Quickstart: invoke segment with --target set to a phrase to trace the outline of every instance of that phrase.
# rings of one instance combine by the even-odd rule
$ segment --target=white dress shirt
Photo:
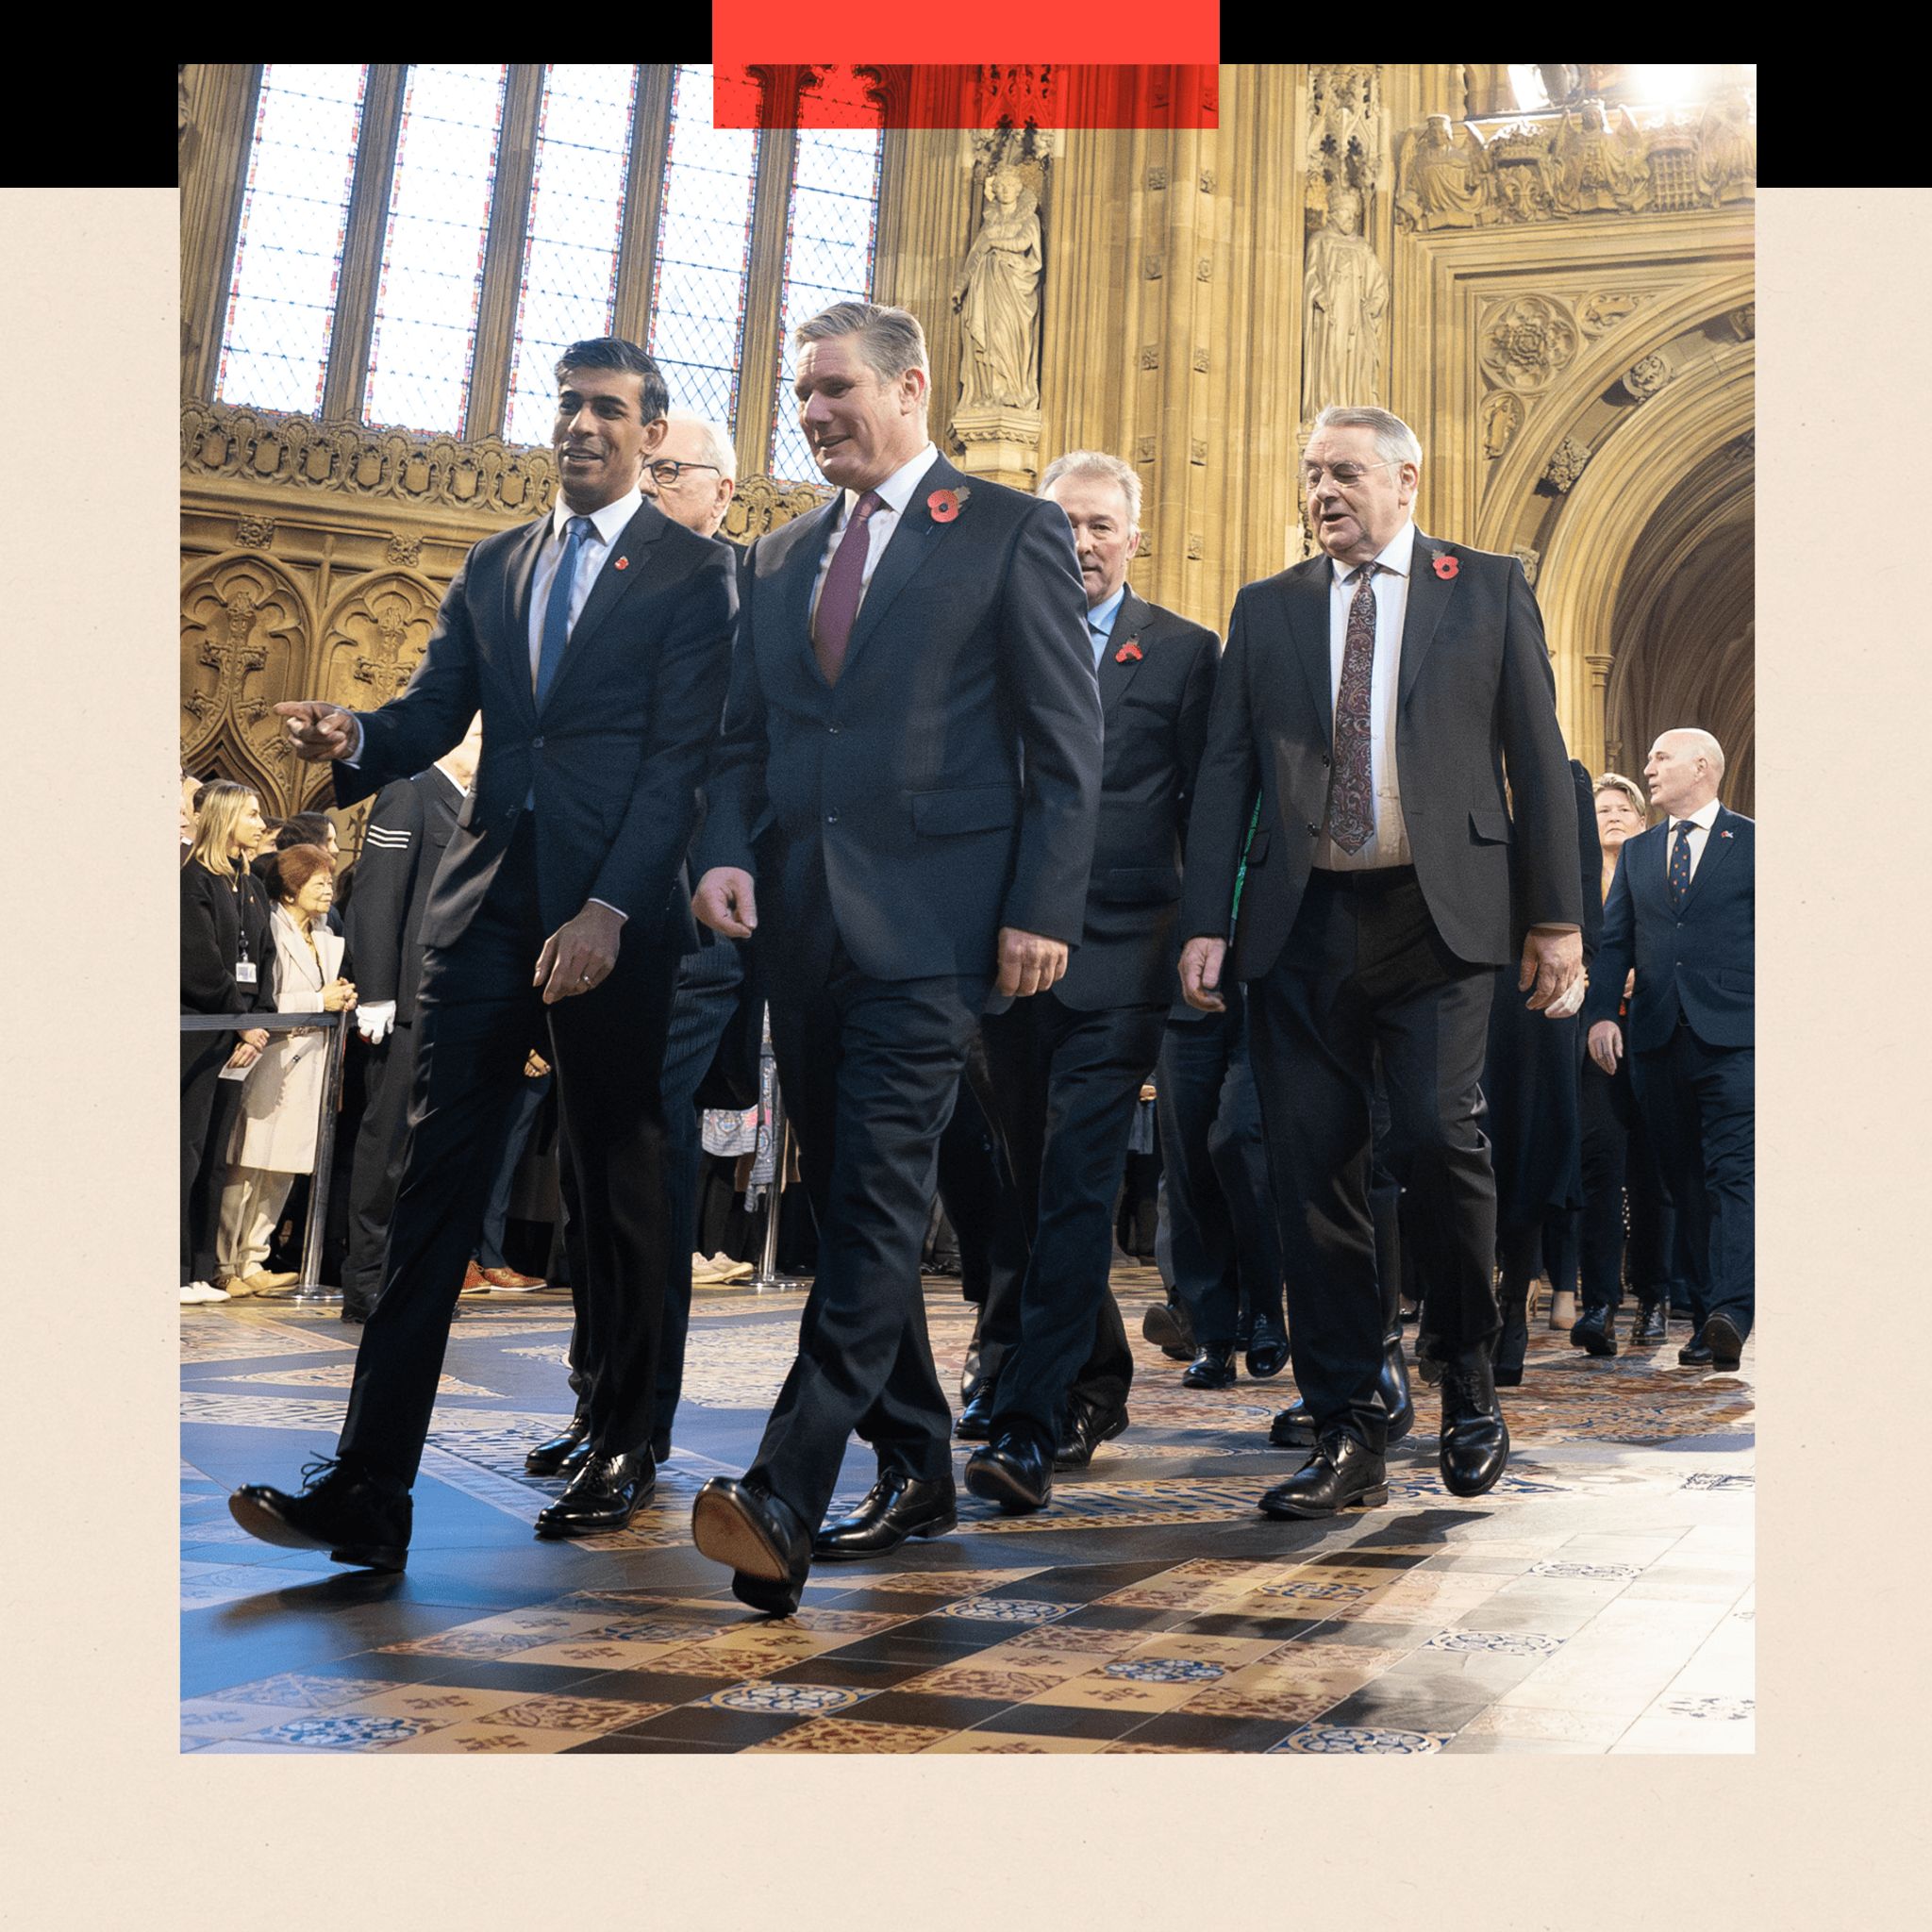
[[[867,526],[868,546],[861,577],[860,608],[875,569],[922,478],[938,458],[937,447],[927,441],[917,455],[875,487],[883,504],[870,518]],[[812,591],[810,608],[814,625],[817,607],[834,554],[863,492],[847,489],[841,492],[840,508],[824,549]]]
[[[1358,853],[1350,854],[1333,843],[1325,817],[1313,854],[1315,867],[1341,871],[1393,868],[1413,862],[1402,811],[1395,752],[1396,702],[1402,637],[1416,534],[1412,520],[1407,523],[1374,560],[1375,637],[1370,690],[1370,749],[1374,830]],[[1333,558],[1328,609],[1332,706],[1339,699],[1345,652],[1349,608],[1358,588],[1353,577],[1357,565]]]
[[[1720,807],[1718,799],[1712,799],[1687,818],[1673,818],[1669,821],[1665,850],[1665,870],[1668,882],[1670,858],[1675,847],[1678,824],[1689,824],[1691,827],[1689,841],[1690,875],[1693,880]]]
[[[567,636],[573,630],[616,539],[636,513],[642,501],[641,488],[635,487],[624,496],[588,514],[593,530],[580,544],[569,609]],[[563,553],[567,525],[575,515],[559,494],[552,514],[552,532],[541,547],[532,579],[528,616],[528,641],[532,685],[534,691],[549,597]]]

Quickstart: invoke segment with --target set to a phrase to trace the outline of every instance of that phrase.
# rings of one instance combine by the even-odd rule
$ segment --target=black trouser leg
[[[416,1073],[417,1031],[414,1021],[396,1024],[380,1044],[367,1049],[364,1110],[358,1130],[349,1194],[348,1255],[343,1280],[344,1296],[351,1306],[372,1302],[380,1288],[390,1224],[405,1165],[408,1112]]]
[[[1224,1143],[1234,1157],[1224,1186],[1224,1164],[1215,1158],[1214,1140],[1231,1064],[1241,990],[1228,982],[1228,1013],[1167,1024],[1157,1062],[1158,1116],[1162,1156],[1174,1293],[1187,1307],[1198,1345],[1234,1347],[1241,1297],[1241,1260],[1235,1192],[1247,1171],[1250,1153],[1257,1154],[1265,1174],[1265,1149],[1257,1133],[1252,1149],[1230,1134]],[[1258,1198],[1239,1204],[1251,1222],[1272,1222],[1265,1184]],[[1278,1261],[1278,1241],[1270,1225],[1267,1240]]]

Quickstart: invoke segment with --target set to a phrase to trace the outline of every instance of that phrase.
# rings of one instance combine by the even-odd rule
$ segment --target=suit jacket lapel
[[[774,538],[763,539],[780,551],[774,575],[781,615],[778,638],[787,641],[785,647],[801,653],[809,674],[823,683],[810,636],[812,591],[829,535],[838,516],[840,494],[835,494],[829,502],[791,522]]]
[[[1721,807],[1707,835],[1706,843],[1680,908],[1687,909],[1696,898],[1705,884],[1728,854],[1736,841],[1735,837],[1725,835],[1733,816]]]
[[[1332,742],[1334,696],[1331,673],[1329,628],[1329,591],[1332,581],[1332,562],[1323,554],[1291,575],[1284,586],[1291,652],[1300,666],[1324,741]]]
[[[841,676],[849,675],[852,659],[879,626],[891,604],[951,528],[972,517],[970,501],[961,504],[956,518],[946,525],[934,522],[928,500],[940,489],[971,490],[966,478],[941,456],[921,478],[874,573],[850,636]]]
[[[623,596],[646,575],[639,564],[650,546],[662,535],[667,520],[655,504],[645,500],[616,538],[568,639],[546,696],[546,708],[556,703],[558,690]]]
[[[1144,646],[1141,657],[1128,655],[1124,661],[1120,655],[1129,643],[1138,643],[1141,631],[1152,621],[1152,611],[1130,589],[1124,598],[1100,659],[1098,674],[1105,721],[1110,721],[1123,693],[1144,663]]]
[[[506,554],[503,589],[504,600],[503,632],[508,642],[511,684],[519,691],[522,709],[534,721],[535,704],[528,657],[531,586],[536,564],[552,531],[552,519],[548,514],[529,526]]]
[[[1418,528],[1413,541],[1398,675],[1398,709],[1407,702],[1441,621],[1455,592],[1454,578],[1440,577],[1432,567],[1437,557],[1448,554],[1443,545],[1425,537]]]

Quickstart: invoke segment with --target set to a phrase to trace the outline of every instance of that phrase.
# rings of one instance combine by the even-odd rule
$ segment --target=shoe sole
[[[1224,1378],[1211,1379],[1192,1378],[1184,1374],[1180,1385],[1187,1390],[1209,1391],[1234,1388],[1237,1378],[1232,1372]]]
[[[336,1544],[300,1530],[273,1510],[237,1492],[227,1498],[231,1517],[241,1527],[258,1540],[283,1548],[325,1550],[333,1562],[388,1572],[401,1572],[406,1566],[408,1546]]]
[[[1367,1489],[1355,1498],[1346,1499],[1332,1506],[1298,1507],[1291,1503],[1273,1505],[1264,1502],[1257,1505],[1260,1513],[1278,1520],[1317,1520],[1338,1514],[1348,1508],[1379,1507],[1388,1504],[1390,1492],[1387,1483]]]
[[[1596,1338],[1579,1336],[1574,1328],[1570,1333],[1571,1345],[1596,1358],[1612,1358],[1618,1354],[1618,1347],[1614,1341]]]
[[[908,1529],[890,1542],[867,1548],[821,1544],[814,1540],[811,1555],[814,1561],[835,1561],[855,1560],[890,1554],[910,1540],[927,1540],[951,1534],[957,1527],[957,1513],[949,1513],[944,1519]]]
[[[765,1582],[782,1584],[790,1580],[790,1568],[782,1554],[772,1546],[744,1511],[726,1497],[701,1491],[693,1506],[692,1539],[701,1554],[741,1574]]]
[[[965,1478],[969,1491],[982,1499],[997,1504],[1003,1513],[1013,1515],[1034,1513],[1043,1509],[1051,1499],[1051,1491],[1045,1496],[1035,1496],[996,1465],[988,1464],[976,1468],[969,1466]]]

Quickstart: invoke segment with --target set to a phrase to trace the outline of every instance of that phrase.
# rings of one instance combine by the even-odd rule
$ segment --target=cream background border
[[[1907,1921],[1923,1904],[1926,1565],[1912,1454],[1924,1427],[1915,1363],[1924,1304],[1924,840],[1904,835],[1893,801],[1919,770],[1932,697],[1915,576],[1932,517],[1924,336],[1932,195],[1916,190],[1765,193],[1759,198],[1761,812],[1768,822],[1762,1226],[1764,1306],[1757,1757],[1357,1760],[757,1760],[661,1756],[547,1762],[181,1757],[175,1754],[175,1306],[164,1300],[175,1206],[172,827],[177,509],[174,192],[8,190],[0,200],[10,288],[0,320],[0,386],[25,474],[5,558],[8,653],[9,1004],[0,1162],[8,1205],[6,1651],[8,1921],[76,1932],[132,1924],[534,1926],[588,1914],[674,1928],[741,1925],[1280,1925],[1285,1920],[1563,1927],[1641,1924],[1646,1908],[1705,1929]],[[863,1877],[837,1888],[815,1877],[847,1858]]]

